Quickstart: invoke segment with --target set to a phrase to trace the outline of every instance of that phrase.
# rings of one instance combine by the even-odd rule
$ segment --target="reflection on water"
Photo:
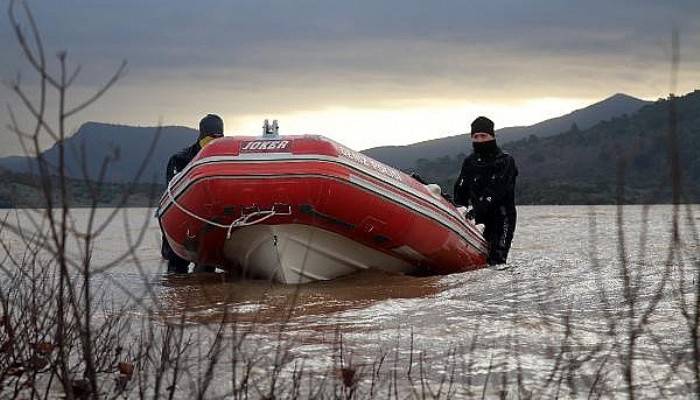
[[[367,270],[332,281],[318,282],[299,285],[285,285],[259,280],[241,280],[217,273],[164,276],[161,283],[166,290],[162,296],[165,301],[166,312],[177,316],[185,312],[188,320],[206,323],[216,323],[224,319],[230,321],[267,323],[272,322],[287,322],[292,319],[302,317],[320,317],[339,312],[349,312],[354,309],[361,309],[385,300],[407,298],[424,298],[434,295],[447,285],[441,281],[439,277],[414,277],[388,273],[376,270]]]

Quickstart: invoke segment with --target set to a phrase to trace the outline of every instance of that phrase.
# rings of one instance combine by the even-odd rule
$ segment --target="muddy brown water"
[[[307,368],[323,369],[331,365],[339,332],[343,337],[344,347],[357,365],[370,365],[380,353],[421,351],[429,368],[428,379],[437,380],[449,372],[447,357],[452,350],[460,355],[460,363],[471,360],[470,373],[482,382],[493,372],[521,375],[547,398],[555,392],[548,382],[564,379],[551,373],[562,348],[566,348],[569,359],[601,346],[606,348],[588,358],[581,356],[576,374],[584,378],[574,384],[585,396],[595,373],[605,368],[609,390],[622,390],[620,344],[626,344],[624,323],[611,328],[610,320],[625,321],[627,305],[620,255],[625,253],[640,310],[660,298],[648,320],[636,354],[640,392],[649,397],[678,394],[687,390],[684,362],[671,368],[668,356],[683,359],[690,347],[678,299],[692,299],[698,256],[695,226],[700,215],[700,206],[682,206],[679,221],[683,244],[680,255],[667,263],[671,236],[672,206],[660,205],[646,209],[641,206],[623,206],[623,230],[616,227],[616,206],[518,206],[518,222],[507,270],[484,269],[466,273],[432,277],[414,277],[368,271],[333,281],[293,286],[231,279],[222,274],[165,275],[159,252],[160,234],[151,209],[129,209],[109,226],[96,244],[92,262],[97,267],[119,260],[143,226],[145,234],[132,255],[93,277],[105,303],[128,306],[135,317],[150,316],[148,310],[159,308],[158,318],[178,318],[184,314],[188,325],[205,335],[221,322],[255,326],[252,347],[259,352],[272,351],[284,340],[293,358],[303,359]],[[21,249],[20,241],[4,233],[4,240]],[[228,377],[222,372],[220,390],[225,394]],[[88,212],[75,209],[77,222]],[[277,328],[284,325],[284,336]]]

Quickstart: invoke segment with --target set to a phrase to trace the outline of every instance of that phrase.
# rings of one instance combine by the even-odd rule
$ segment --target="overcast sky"
[[[529,124],[577,109],[618,92],[652,100],[668,94],[672,28],[680,31],[682,59],[677,93],[695,90],[700,82],[700,1],[566,1],[415,1],[411,0],[293,1],[227,1],[37,0],[29,3],[42,30],[48,54],[68,48],[71,63],[83,65],[75,98],[89,94],[125,58],[128,62],[128,74],[105,98],[69,122],[73,129],[88,120],[138,125],[172,124],[195,126],[203,114],[214,111],[225,118],[227,134],[257,134],[263,118],[280,118],[282,133],[322,133],[357,149],[387,144],[402,144],[465,132],[471,119],[480,114],[492,116],[498,127]],[[32,78],[15,41],[6,14],[0,18],[0,74],[6,80],[23,70],[23,82],[30,86]],[[11,101],[11,93],[4,87],[0,92],[4,102]],[[5,10],[10,0],[1,0]],[[3,111],[0,122],[8,121]]]

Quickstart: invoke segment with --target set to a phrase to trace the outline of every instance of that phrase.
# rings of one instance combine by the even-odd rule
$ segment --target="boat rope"
[[[226,229],[226,240],[230,239],[232,230],[237,227],[241,227],[253,225],[264,221],[279,213],[277,213],[274,206],[269,210],[260,210],[243,215],[229,224],[223,224],[200,216],[184,207],[184,206],[178,203],[172,193],[171,181],[172,183],[176,179],[171,179],[167,186],[167,193],[170,200],[176,207],[189,216],[195,219],[219,228]],[[254,217],[259,217],[261,218],[254,219]]]

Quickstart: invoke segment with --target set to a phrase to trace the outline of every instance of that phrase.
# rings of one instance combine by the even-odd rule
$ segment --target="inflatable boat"
[[[223,137],[209,143],[187,167],[172,179],[160,201],[157,215],[165,238],[178,255],[197,264],[214,265],[222,269],[254,278],[261,278],[292,284],[331,279],[369,268],[408,274],[448,274],[483,267],[486,261],[487,246],[479,230],[442,196],[406,174],[322,136],[308,135],[290,136],[265,135],[258,137]]]

